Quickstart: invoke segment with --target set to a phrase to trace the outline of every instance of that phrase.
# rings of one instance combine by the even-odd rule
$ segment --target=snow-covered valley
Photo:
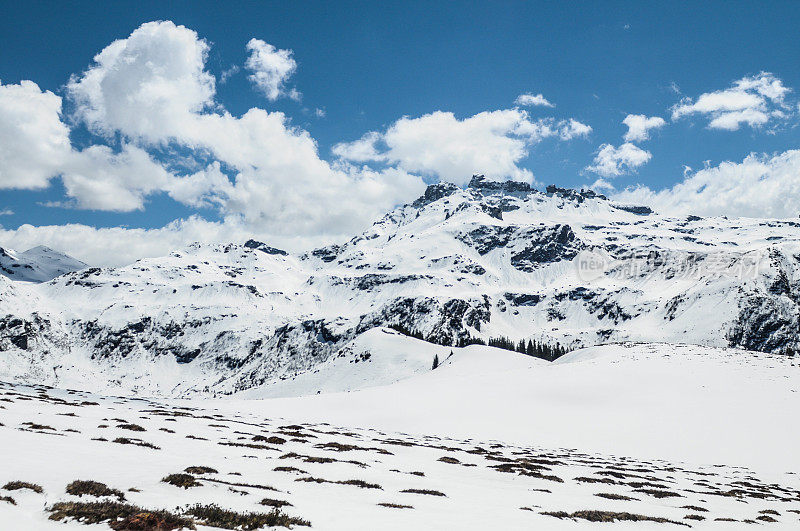
[[[577,350],[553,364],[497,349],[475,346],[457,350],[435,370],[395,383],[359,391],[280,399],[206,399],[178,400],[106,397],[84,392],[5,384],[1,386],[0,435],[4,443],[0,471],[0,520],[12,529],[82,529],[95,501],[105,501],[108,514],[127,515],[162,509],[203,529],[226,528],[209,503],[265,523],[272,507],[279,507],[285,524],[299,529],[309,522],[314,529],[593,529],[615,520],[614,529],[659,529],[681,524],[700,529],[750,529],[755,522],[777,529],[796,529],[800,520],[800,463],[790,446],[800,435],[794,416],[800,384],[797,363],[790,358],[754,353],[742,364],[742,353],[722,349],[644,344]],[[94,497],[72,483],[77,480],[99,482],[117,491]],[[132,518],[99,522],[98,528],[132,529]],[[36,493],[13,482],[27,483],[42,490]]]

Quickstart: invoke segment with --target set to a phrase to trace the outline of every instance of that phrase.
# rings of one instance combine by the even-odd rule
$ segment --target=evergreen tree
[[[435,370],[439,365],[439,360],[438,355],[437,353],[434,357],[432,366],[432,370]]]

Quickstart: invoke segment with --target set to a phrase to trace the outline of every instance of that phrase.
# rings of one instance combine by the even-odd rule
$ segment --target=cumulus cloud
[[[49,91],[43,91],[32,81],[23,81],[19,84],[5,85],[0,84],[0,188],[35,189],[45,188],[70,155],[69,129],[61,120],[61,98]]]
[[[246,44],[249,55],[244,66],[253,73],[248,76],[258,90],[264,94],[269,100],[273,101],[284,95],[288,95],[291,99],[299,99],[300,95],[295,89],[291,89],[287,92],[284,86],[287,79],[293,75],[298,67],[291,50],[280,49],[262,40],[253,38]]]
[[[742,78],[734,82],[729,88],[702,94],[695,100],[686,97],[672,108],[672,119],[677,120],[683,117],[696,114],[703,115],[709,119],[708,128],[734,131],[745,125],[756,128],[766,125],[770,122],[788,118],[793,112],[785,100],[791,89],[783,85],[782,81],[770,73],[763,72],[755,76]]]
[[[554,107],[554,105],[544,97],[541,93],[537,94],[525,93],[518,96],[515,101],[515,105],[526,106],[535,106]]]
[[[214,105],[215,78],[204,69],[209,45],[193,31],[168,21],[144,23],[128,37],[114,41],[95,56],[94,63],[80,76],[74,76],[67,85],[68,93],[76,104],[76,115],[97,132],[111,136],[118,131],[127,136],[160,143],[171,138],[182,137],[187,129],[193,127],[196,114]]]
[[[218,165],[178,179],[162,180],[155,186],[175,199],[194,206],[216,206],[223,216],[238,216],[256,232],[266,227],[276,236],[294,234],[299,238],[311,235],[341,235],[363,228],[370,220],[402,201],[409,200],[425,188],[421,178],[390,168],[376,172],[346,165],[333,166],[319,157],[316,142],[307,131],[293,125],[283,113],[253,107],[240,116],[233,116],[216,101],[214,79],[204,68],[209,46],[193,31],[166,21],[143,24],[127,38],[116,41],[98,54],[94,63],[80,76],[75,76],[67,87],[77,106],[76,116],[98,133],[121,136],[142,147],[175,145],[207,155],[230,170],[227,175],[220,172]],[[248,43],[250,54],[246,67],[253,72],[254,81],[270,100],[284,92],[283,82],[296,67],[290,51],[277,49],[255,38]],[[156,188],[150,182],[142,184],[143,193]]]
[[[627,142],[617,147],[610,144],[605,144],[601,145],[594,159],[594,164],[587,167],[586,169],[607,178],[619,176],[630,172],[647,163],[652,157],[651,153],[631,143]]]
[[[340,158],[355,162],[381,161],[386,159],[385,155],[379,152],[377,144],[382,141],[382,135],[377,132],[368,132],[358,140],[347,143],[340,143],[333,146],[332,150],[333,154]]]
[[[723,215],[772,218],[797,217],[800,212],[800,150],[790,150],[773,156],[752,154],[740,162],[726,162],[691,173],[687,173],[683,181],[673,187],[658,191],[642,186],[624,190],[614,197],[621,201],[649,205],[658,211],[678,215],[694,214],[699,215]]]
[[[115,211],[143,210],[145,196],[164,189],[170,182],[178,180],[152,159],[147,152],[135,146],[127,144],[118,153],[114,153],[109,147],[98,145],[91,146],[82,151],[73,153],[63,168],[62,178],[67,196],[74,199],[78,208]]]
[[[95,145],[80,151],[74,150],[69,139],[69,127],[61,120],[62,99],[48,91],[41,91],[35,83],[23,80],[19,85],[0,85],[0,188],[34,189],[47,187],[53,177],[61,176],[69,201],[53,203],[87,209],[122,211],[142,209],[146,195],[163,189],[166,184],[178,180],[140,148],[125,143],[117,153],[107,146]]]
[[[629,128],[624,137],[625,142],[645,141],[649,139],[649,130],[663,127],[666,123],[664,119],[658,116],[648,117],[645,115],[628,114],[622,122]]]
[[[526,111],[517,108],[483,112],[460,120],[450,112],[437,111],[417,118],[404,117],[394,123],[383,133],[370,132],[354,142],[336,144],[332,153],[343,159],[359,162],[381,162],[394,165],[408,172],[417,172],[458,184],[465,184],[473,173],[479,172],[496,179],[509,179],[532,182],[533,174],[518,163],[528,156],[530,147],[546,138],[555,137],[565,140],[588,135],[592,128],[575,120],[556,121],[551,118],[532,121]]]

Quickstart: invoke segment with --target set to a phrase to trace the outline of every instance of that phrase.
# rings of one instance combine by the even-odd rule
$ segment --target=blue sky
[[[793,2],[727,2],[657,4],[640,2],[557,3],[515,2],[395,2],[257,2],[232,5],[212,2],[5,3],[0,12],[0,80],[5,87],[29,80],[62,98],[61,116],[75,151],[106,144],[116,154],[124,144],[136,145],[178,179],[217,159],[223,173],[234,183],[241,168],[257,165],[236,155],[222,156],[211,140],[192,138],[147,139],[120,123],[89,121],[71,92],[65,88],[72,75],[79,80],[97,54],[117,39],[126,39],[146,21],[169,21],[193,31],[208,44],[203,71],[215,77],[214,93],[203,113],[227,112],[237,119],[253,108],[285,113],[287,127],[299,129],[316,142],[319,157],[324,163],[366,165],[375,171],[397,168],[428,183],[449,176],[440,163],[421,163],[411,138],[418,130],[409,127],[402,146],[388,147],[389,129],[405,116],[411,121],[438,111],[452,112],[457,122],[485,112],[520,109],[527,125],[547,119],[554,130],[570,118],[592,129],[564,140],[558,131],[524,139],[524,156],[512,155],[514,170],[475,167],[473,171],[574,187],[605,181],[607,193],[669,205],[702,200],[657,196],[705,167],[715,171],[724,160],[740,164],[753,152],[765,164],[799,146],[797,91],[800,86],[800,48],[797,44],[800,4]],[[252,203],[272,200],[276,185],[293,187],[291,178],[280,182],[271,163],[254,180],[274,180],[257,197],[227,190],[207,201],[177,200],[165,192],[167,185],[149,185],[133,208],[90,198],[55,165],[45,187],[0,182],[0,211],[14,211],[0,217],[7,238],[17,242],[19,225],[54,226],[77,223],[92,227],[160,228],[173,221],[195,215],[215,224],[239,217],[238,229],[289,240],[296,221],[253,210]],[[721,111],[691,109],[701,96],[727,90],[744,78],[785,88],[780,100],[764,97],[746,112],[764,111],[768,117],[721,127],[709,126]],[[271,100],[249,77],[247,43],[254,38],[290,53],[296,67],[282,81],[280,96]],[[635,162],[598,172],[597,153],[607,144],[618,150],[628,127],[621,122],[630,114],[664,118],[664,124],[630,144]],[[348,159],[331,153],[335,144],[356,141],[369,132],[377,133],[379,157]],[[380,208],[412,198],[419,188],[410,181],[380,196]],[[297,232],[303,241],[328,234],[313,227],[337,225],[338,221],[322,220]],[[523,94],[540,95],[554,106],[519,106],[514,101]],[[296,204],[275,196],[274,209],[292,210]],[[787,215],[783,209],[765,204],[762,215]],[[52,231],[27,238],[58,242]],[[177,156],[193,158],[194,164],[176,167]],[[341,223],[341,234],[366,223]],[[636,185],[647,187],[627,196],[623,190]],[[311,170],[303,185],[313,187],[315,170]],[[508,129],[500,136],[518,138],[518,129]],[[685,113],[675,117],[675,109],[684,99]],[[507,156],[489,152],[485,161]],[[351,169],[344,173],[356,180],[362,178]],[[454,167],[470,168],[471,159]],[[128,182],[135,172],[119,177]],[[759,215],[733,210],[729,214]],[[716,178],[704,172],[702,181]]]

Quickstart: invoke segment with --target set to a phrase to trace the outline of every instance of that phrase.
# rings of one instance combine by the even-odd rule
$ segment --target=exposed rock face
[[[0,275],[0,377],[49,383],[101,380],[114,389],[181,395],[194,392],[235,392],[318,369],[320,365],[341,356],[370,329],[389,325],[416,332],[433,342],[450,345],[476,338],[508,336],[513,340],[555,341],[574,346],[626,340],[695,343],[713,346],[738,346],[775,353],[793,353],[800,344],[800,235],[796,221],[711,218],[667,218],[636,208],[621,208],[596,193],[549,187],[544,194],[523,183],[495,183],[476,175],[464,190],[449,184],[432,184],[418,200],[392,211],[352,240],[295,256],[258,241],[215,246],[193,245],[164,257],[142,260],[122,268],[87,268],[65,273],[46,283],[13,282]]]
[[[289,254],[285,251],[269,246],[264,243],[251,239],[244,243],[244,247],[254,249],[270,254],[286,256]]]

